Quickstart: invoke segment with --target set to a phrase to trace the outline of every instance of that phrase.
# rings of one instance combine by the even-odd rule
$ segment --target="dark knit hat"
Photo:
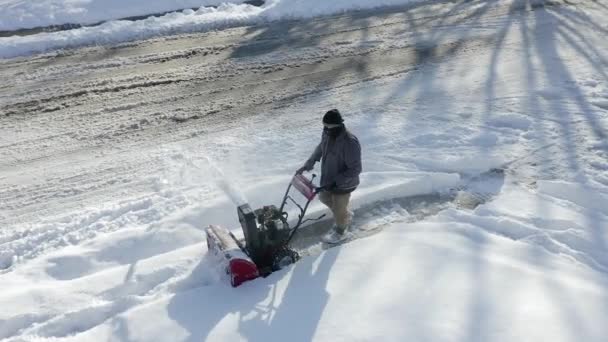
[[[323,122],[324,124],[337,125],[342,124],[344,121],[340,113],[337,109],[332,109],[328,111],[327,111],[323,118]]]

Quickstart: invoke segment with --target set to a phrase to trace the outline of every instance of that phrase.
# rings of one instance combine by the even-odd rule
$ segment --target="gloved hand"
[[[296,169],[296,174],[301,174],[305,171],[309,171],[312,169],[310,168],[309,168],[305,165],[301,167],[297,170]]]

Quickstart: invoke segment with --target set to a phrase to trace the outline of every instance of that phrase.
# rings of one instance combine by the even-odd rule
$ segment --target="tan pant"
[[[320,201],[326,205],[332,212],[338,229],[342,232],[346,229],[349,224],[348,206],[350,198],[350,193],[342,194],[336,194],[325,191],[319,193],[319,197]]]

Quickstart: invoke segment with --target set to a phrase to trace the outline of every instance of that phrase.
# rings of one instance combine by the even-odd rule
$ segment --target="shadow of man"
[[[176,288],[176,292],[167,307],[168,316],[186,331],[188,335],[185,339],[175,335],[175,341],[181,341],[196,342],[209,340],[212,332],[223,320],[233,315],[241,315],[248,312],[258,303],[266,298],[272,289],[271,285],[260,283],[247,283],[238,288],[231,288],[228,280],[219,281],[214,273],[219,271],[213,265],[213,259],[206,255],[188,277],[184,279]]]
[[[260,278],[244,284],[237,288],[231,288],[226,281],[208,285],[211,261],[205,257],[188,278],[184,279],[167,307],[169,317],[186,331],[188,335],[184,338],[175,336],[176,340],[191,342],[235,338],[238,333],[249,341],[264,341],[271,340],[310,341],[313,337],[329,297],[326,287],[329,276],[329,272],[337,257],[339,248],[334,248],[316,257],[305,257],[290,267],[272,274],[266,278]],[[238,331],[230,331],[231,323],[231,316],[237,316],[232,319],[238,320]],[[284,281],[287,276],[290,280]],[[224,327],[218,328],[221,323]]]
[[[294,341],[312,341],[330,296],[327,290],[328,281],[330,272],[338,256],[340,248],[332,248],[315,257],[304,258],[294,265],[290,273],[291,277],[286,285],[276,284],[276,293],[267,305],[261,306],[265,314],[246,319],[241,317],[239,332],[249,341],[267,341],[274,340],[281,341],[285,340]]]

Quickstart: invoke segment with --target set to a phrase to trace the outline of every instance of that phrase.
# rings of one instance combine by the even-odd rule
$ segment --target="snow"
[[[407,4],[416,2],[421,0],[384,0],[380,1],[358,0],[325,1],[321,0],[268,0],[263,6],[258,7],[247,4],[237,4],[244,1],[223,2],[217,7],[202,7],[196,11],[189,9],[179,12],[170,13],[160,17],[152,17],[135,21],[113,20],[97,26],[50,33],[41,33],[25,37],[15,36],[0,38],[0,58],[6,58],[88,45],[105,44],[113,44],[165,35],[205,31],[235,26],[252,25],[278,20],[310,18],[316,16],[338,14],[346,11]],[[47,15],[54,20],[48,21],[34,21],[30,26],[43,26],[72,19],[70,11],[90,13],[90,16],[84,16],[76,23],[88,23],[108,19],[125,17],[125,14],[132,15],[150,13],[148,2],[138,1],[115,14],[105,12],[106,4],[99,1],[86,4],[91,8],[80,8],[67,1],[61,1],[58,5],[48,2],[34,5],[27,2],[13,11],[6,11],[5,29],[13,29],[19,27],[12,20],[25,20],[19,18],[30,17],[20,13],[31,11],[30,6],[46,11],[46,8],[57,8],[68,7],[67,18],[61,16],[57,18],[52,12]],[[182,4],[156,0],[151,8],[174,8]],[[202,4],[216,4],[218,0],[210,0]],[[200,1],[186,2],[191,7],[197,2],[200,6]],[[65,13],[64,9],[59,9],[58,13]],[[10,9],[14,7],[9,4],[5,4]],[[4,23],[0,17],[0,24]],[[40,20],[37,15],[35,20]]]
[[[0,58],[5,58],[52,50],[62,49],[94,44],[112,44],[170,34],[194,32],[239,25],[254,24],[261,10],[256,7],[248,5],[237,6],[230,4],[223,4],[216,8],[203,7],[193,13],[188,10],[181,12],[173,12],[160,17],[150,17],[146,19],[135,21],[116,20],[107,22],[98,26],[86,27],[65,31],[46,33],[41,33],[25,37],[15,36],[0,39]]]
[[[608,193],[606,132],[608,113],[600,104],[608,98],[602,73],[608,51],[604,34],[588,22],[568,21],[568,31],[578,33],[573,41],[555,38],[557,20],[575,8],[567,6],[513,13],[509,2],[496,2],[498,11],[480,15],[479,2],[468,8],[444,3],[402,13],[369,15],[365,29],[348,26],[337,37],[302,47],[297,36],[280,36],[282,47],[235,58],[219,55],[224,70],[213,69],[216,60],[177,60],[176,66],[144,63],[173,55],[157,46],[135,45],[142,55],[104,56],[92,61],[86,52],[75,51],[65,65],[25,58],[25,72],[17,60],[0,64],[7,81],[0,96],[9,115],[1,116],[0,139],[0,225],[0,338],[9,341],[253,341],[276,340],[311,341],[604,341],[608,333]],[[279,201],[290,178],[319,141],[323,110],[340,107],[348,126],[362,142],[364,171],[360,188],[353,194],[353,208],[360,211],[359,221],[385,227],[379,233],[329,250],[313,249],[296,264],[235,289],[230,287],[208,253],[202,228],[214,223],[239,231],[235,205],[247,202],[254,208]],[[419,219],[394,199],[459,189],[493,168],[505,169],[502,176],[469,187],[479,198],[459,198],[438,212]],[[283,1],[273,1],[262,8],[228,5],[141,22],[217,13],[218,18],[233,10],[237,23],[247,22],[264,11],[288,12]],[[236,87],[247,88],[213,120],[187,106],[187,91],[209,85],[216,93],[196,93],[198,109]],[[366,65],[352,74],[331,74],[340,62],[352,66],[356,50],[369,48],[383,54],[396,53],[399,61],[415,58],[415,64],[398,64],[398,71],[365,49]],[[421,62],[416,42],[443,42],[431,50],[438,56],[460,43],[464,49]],[[328,3],[310,11],[310,15],[366,6],[364,1]],[[288,69],[251,75],[260,83],[235,84],[234,77],[268,65]],[[133,89],[140,83],[177,78],[185,74],[193,77],[162,88]],[[433,11],[444,29],[428,32],[418,25]],[[337,31],[335,18],[316,18],[312,25],[323,27],[325,36]],[[587,2],[579,4],[591,18],[603,18],[606,12]],[[171,117],[202,118],[151,125],[158,113]],[[596,46],[596,58],[586,59],[575,42]],[[328,74],[312,92],[296,79],[312,83],[317,74]],[[412,15],[419,33],[410,32],[399,15]],[[268,98],[256,98],[255,87],[275,86]],[[302,16],[307,2],[294,1],[290,10]],[[309,211],[311,216],[328,211],[316,200]],[[308,74],[301,72],[308,57],[317,68]],[[69,98],[75,89],[94,94],[86,98]],[[456,11],[456,25],[441,14]],[[181,98],[168,100],[160,95],[175,91]],[[219,43],[198,37],[195,46]],[[57,101],[66,108],[43,113]],[[468,200],[479,200],[480,206],[457,205]],[[287,82],[305,90],[288,93]],[[28,112],[30,102],[41,106]],[[209,67],[209,74],[195,73]],[[251,110],[252,115],[233,114]]]
[[[583,208],[608,216],[608,207],[605,206],[608,200],[608,194],[602,192],[586,186],[583,184],[559,181],[541,181],[539,184],[539,192],[545,194],[551,195],[551,196],[569,201]]]
[[[526,132],[532,123],[532,120],[522,115],[514,114],[498,114],[489,120],[488,124],[498,127],[503,127],[521,130]]]
[[[607,331],[602,319],[606,316],[604,286],[602,280],[565,262],[555,262],[547,252],[484,233],[474,226],[455,224],[448,228],[438,223],[420,223],[401,229],[394,229],[344,248],[332,249],[315,258],[307,258],[291,268],[234,290],[227,287],[213,286],[195,288],[151,303],[129,311],[78,337],[78,341],[119,338],[125,340],[136,337],[141,340],[181,340],[238,341],[271,339],[305,341],[313,340],[326,341],[375,340],[399,341],[408,340],[459,341],[482,340],[502,341],[546,339],[556,341],[565,341],[584,336],[586,340],[600,341]],[[568,315],[575,315],[586,327],[584,335],[577,331],[577,321],[568,321]],[[497,330],[505,321],[512,322],[506,330]],[[374,263],[382,259],[381,269]]]
[[[0,31],[7,31],[67,24],[94,24],[105,21],[130,17],[142,16],[172,11],[216,5],[223,3],[241,3],[245,0],[131,0],[127,1],[113,0],[38,0],[34,1],[22,0],[0,0]]]

